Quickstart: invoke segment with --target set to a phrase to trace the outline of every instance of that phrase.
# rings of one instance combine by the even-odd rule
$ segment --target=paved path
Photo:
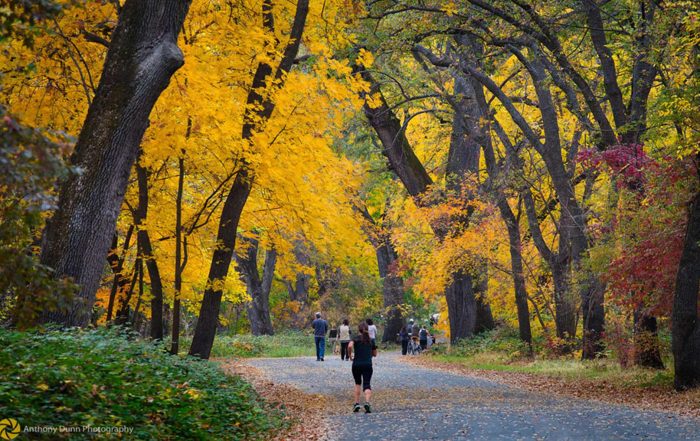
[[[536,394],[481,379],[431,370],[402,362],[400,354],[382,353],[374,362],[373,391],[373,414],[352,414],[352,379],[349,362],[343,362],[336,356],[327,357],[325,362],[318,362],[312,357],[268,359],[253,359],[248,362],[274,382],[292,385],[304,391],[328,396],[331,404],[328,410],[332,426],[336,429],[331,438],[339,440],[412,440],[641,440],[700,440],[700,420],[682,417],[667,413],[641,411],[621,406]]]

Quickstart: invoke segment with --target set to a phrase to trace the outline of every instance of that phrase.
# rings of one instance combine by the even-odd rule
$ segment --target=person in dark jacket
[[[419,340],[421,349],[423,350],[427,349],[428,337],[428,333],[427,329],[423,326],[422,326],[419,331]]]
[[[355,383],[354,393],[355,403],[353,407],[353,412],[358,412],[361,408],[359,403],[361,392],[364,391],[365,401],[364,407],[365,413],[371,413],[371,408],[370,401],[372,393],[371,384],[371,378],[373,373],[372,358],[377,355],[377,348],[370,338],[367,323],[363,322],[358,326],[359,334],[349,343],[348,350],[351,360],[353,360],[352,368],[352,372]]]
[[[317,312],[315,315],[316,319],[312,322],[312,326],[314,329],[314,335],[315,345],[316,351],[317,361],[324,361],[325,349],[325,337],[328,330],[328,322],[321,318],[321,313]]]
[[[402,348],[402,355],[406,355],[407,354],[409,339],[410,341],[410,334],[406,326],[403,326],[399,332],[399,336]]]

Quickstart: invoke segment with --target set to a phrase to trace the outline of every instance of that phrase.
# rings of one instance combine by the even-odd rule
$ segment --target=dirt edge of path
[[[217,362],[225,373],[240,376],[253,385],[256,391],[272,406],[281,408],[286,412],[286,416],[292,427],[277,434],[270,439],[277,441],[295,441],[299,440],[320,441],[329,441],[333,439],[333,434],[329,420],[324,416],[324,412],[328,407],[329,398],[318,394],[310,394],[288,385],[279,384],[269,381],[261,371],[240,359],[215,359],[211,361]]]
[[[651,388],[627,387],[610,383],[606,381],[576,380],[569,380],[550,376],[522,373],[484,370],[474,369],[452,363],[436,361],[424,356],[401,358],[409,363],[454,374],[467,376],[491,381],[524,390],[566,397],[572,397],[631,407],[640,410],[669,412],[688,417],[700,418],[700,390],[680,393],[668,388],[657,387]]]

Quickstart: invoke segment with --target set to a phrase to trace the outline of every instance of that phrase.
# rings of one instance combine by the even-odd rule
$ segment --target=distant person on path
[[[419,331],[419,341],[421,349],[423,350],[427,349],[428,339],[428,332],[424,325],[422,326]]]
[[[401,344],[402,348],[402,355],[406,355],[407,354],[409,339],[410,341],[410,334],[406,326],[403,326],[400,331],[399,334]]]
[[[355,403],[353,408],[353,412],[359,412],[361,408],[360,405],[360,399],[361,391],[364,391],[365,401],[364,408],[366,413],[371,413],[371,408],[370,401],[372,393],[370,381],[373,373],[372,360],[377,354],[377,348],[370,338],[367,322],[363,322],[358,325],[359,335],[349,342],[348,353],[353,362],[352,367],[352,372],[355,383],[354,394]]]
[[[348,352],[348,347],[350,340],[350,329],[348,319],[344,319],[342,324],[339,328],[340,352],[341,356],[341,360],[350,360]]]
[[[316,317],[311,326],[314,328],[314,336],[317,359],[317,361],[324,361],[325,347],[325,337],[328,330],[328,322],[320,317],[322,313],[318,312],[314,315]]]
[[[373,319],[367,319],[366,322],[368,326],[368,330],[371,341],[372,344],[376,346],[376,342],[377,328],[373,323]]]

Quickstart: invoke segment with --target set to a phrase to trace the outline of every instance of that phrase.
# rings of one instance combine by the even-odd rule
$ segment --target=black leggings
[[[341,360],[346,360],[344,359],[349,358],[347,349],[350,341],[340,342],[340,350]]]
[[[362,390],[366,390],[371,389],[370,381],[373,373],[373,369],[371,365],[367,365],[363,366],[352,366],[352,372],[356,386],[362,384]]]

